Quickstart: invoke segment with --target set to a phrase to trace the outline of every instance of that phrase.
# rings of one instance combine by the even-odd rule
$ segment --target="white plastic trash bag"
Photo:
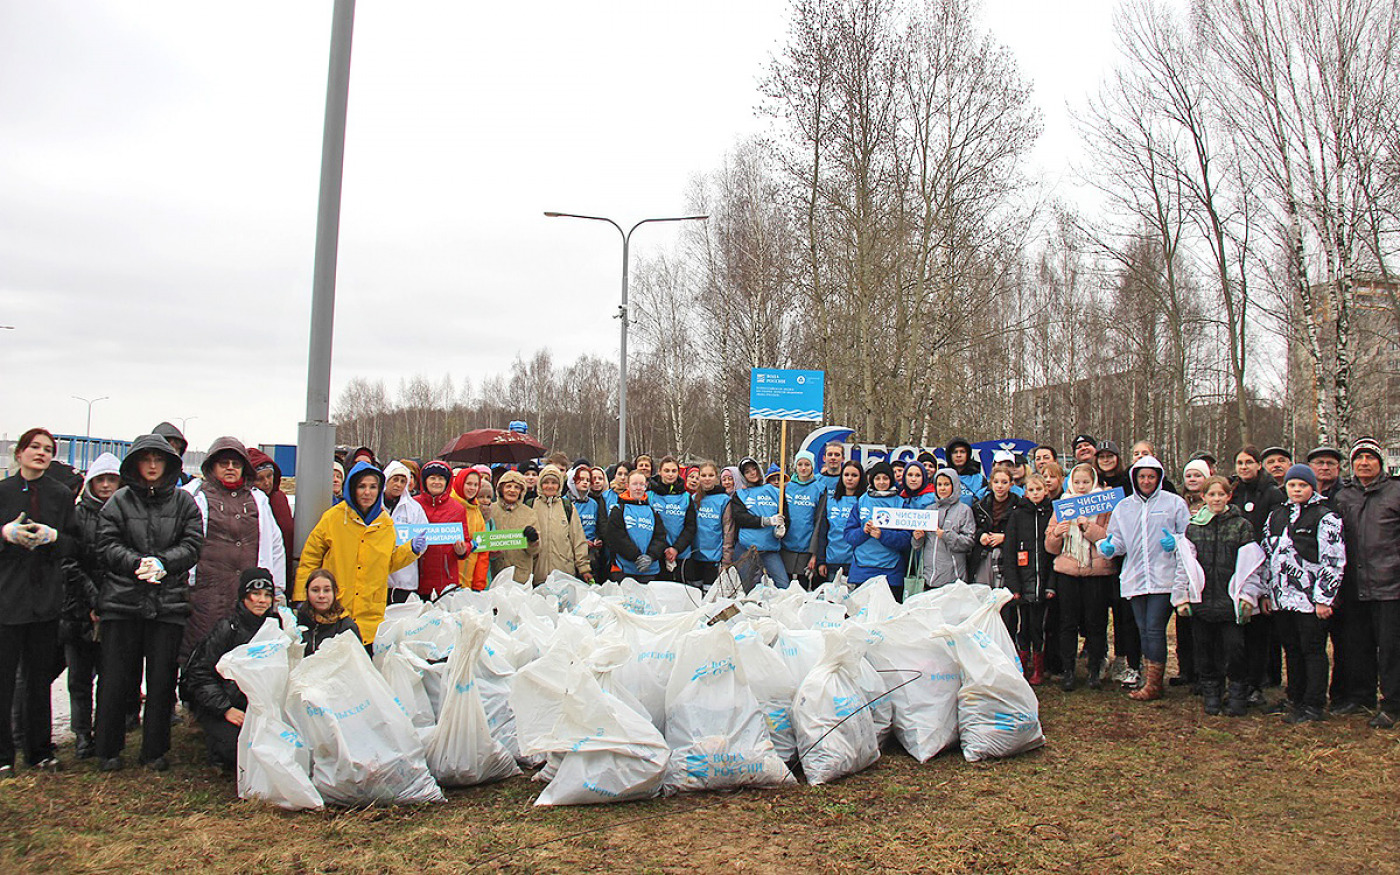
[[[326,802],[334,804],[409,803],[444,801],[444,796],[428,770],[421,741],[405,709],[397,702],[384,679],[373,667],[360,641],[350,634],[331,637],[315,654],[303,660],[289,680],[287,709],[312,753],[312,781]]]
[[[603,690],[587,666],[557,648],[519,671],[510,696],[522,753],[527,756],[548,756],[559,763],[550,782],[534,804],[538,805],[596,804],[654,797],[660,792],[670,752],[664,738],[648,719]]]
[[[665,783],[667,792],[777,785],[794,781],[790,771],[775,751],[762,710],[747,682],[734,639],[727,627],[720,625],[686,633],[677,642],[676,664],[666,693],[666,739],[672,751]]]
[[[944,639],[935,637],[923,622],[905,613],[881,623],[868,630],[866,658],[881,674],[891,691],[887,698],[893,708],[893,732],[910,756],[925,763],[958,740],[958,694],[961,687],[960,669],[955,655]]]
[[[248,698],[248,707],[239,733],[237,754],[238,770],[237,787],[239,797],[260,799],[289,810],[324,808],[324,802],[310,779],[310,755],[297,732],[286,720],[283,709],[288,681],[290,641],[274,621],[267,620],[248,643],[234,648],[221,657],[215,668],[221,675],[235,682]]]
[[[379,666],[380,672],[395,698],[408,715],[419,736],[425,743],[436,721],[436,710],[428,693],[425,678],[432,669],[431,664],[420,654],[423,647],[410,642],[400,641],[384,654]]]
[[[482,646],[489,635],[491,620],[478,615],[462,614],[463,624],[447,664],[441,713],[426,745],[426,761],[433,776],[443,785],[468,786],[502,779],[521,774],[513,756],[492,734],[475,677],[476,667],[483,654]]]
[[[859,771],[875,763],[880,755],[874,720],[859,682],[861,649],[849,634],[831,631],[823,633],[824,651],[820,660],[799,686],[793,706],[793,719],[802,767],[809,784],[825,783]]]
[[[792,722],[792,705],[797,686],[791,672],[778,654],[763,642],[758,630],[746,624],[733,630],[739,663],[743,666],[749,687],[763,712],[773,746],[778,756],[786,762],[797,760],[796,740]]]
[[[1000,624],[1000,607],[1011,599],[1007,590],[997,590],[995,597],[962,623],[937,630],[934,635],[947,641],[958,661],[962,677],[958,698],[959,733],[964,756],[969,761],[1009,756],[1035,749],[1045,743],[1038,715],[1038,701],[1017,660],[1012,658],[987,631],[993,623]]]

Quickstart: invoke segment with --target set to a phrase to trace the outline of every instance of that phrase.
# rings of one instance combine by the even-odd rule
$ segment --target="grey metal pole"
[[[629,321],[628,292],[630,235],[637,228],[635,224],[630,231],[623,235],[621,301],[619,317],[621,323],[619,399],[618,413],[619,417],[618,456],[619,461],[627,459],[627,397],[628,363],[627,345]]]
[[[85,402],[87,406],[86,423],[84,437],[83,463],[82,467],[85,472],[89,466],[90,460],[91,424],[91,414],[93,405],[102,400],[108,400],[110,396],[103,396],[93,399],[89,399],[79,396],[71,396],[73,399]]]
[[[339,221],[355,0],[336,0],[334,5],[324,123],[312,297],[308,368],[306,416],[298,429],[297,487],[293,555],[298,557],[309,534],[330,504],[335,430],[330,418],[330,381]]]

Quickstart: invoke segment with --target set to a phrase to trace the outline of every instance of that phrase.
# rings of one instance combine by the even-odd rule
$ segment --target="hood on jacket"
[[[725,471],[729,471],[736,489],[743,485],[742,473],[738,466],[726,466],[720,470],[720,484],[722,487],[722,476]]]
[[[524,476],[517,471],[511,470],[504,473],[496,484],[495,488],[497,497],[504,505],[504,500],[502,496],[503,487],[509,483],[514,483],[518,485],[520,489],[520,497],[516,503],[522,503],[528,490],[528,485]]]
[[[749,484],[747,479],[743,473],[745,467],[752,465],[758,472],[760,486],[764,481],[764,472],[763,468],[757,460],[751,457],[743,457],[737,466],[740,476],[735,480],[736,488],[749,488]]]
[[[905,467],[901,492],[907,498],[934,492],[934,484],[921,464],[911,464]],[[923,478],[922,484],[918,490],[911,490],[908,481],[910,471],[917,471]]]
[[[575,502],[586,500],[591,492],[591,474],[592,468],[585,461],[571,467],[566,474],[566,493],[571,500]],[[578,491],[576,480],[579,470],[590,471],[590,486],[582,491]]]
[[[380,468],[377,458],[372,449],[366,446],[363,446],[355,448],[345,456],[347,463],[353,463],[357,455],[364,453],[368,453],[372,463],[376,468]]]
[[[457,470],[453,476],[451,481],[450,490],[455,497],[465,503],[464,486],[465,480],[473,473],[480,475],[476,468],[463,468]]]
[[[346,478],[343,490],[344,499],[366,524],[373,522],[383,509],[383,495],[386,478],[383,472],[377,467],[370,463],[362,461],[354,464]],[[355,488],[359,480],[370,475],[377,478],[379,485],[379,492],[374,502],[368,510],[362,512],[354,500]]]
[[[541,470],[537,479],[536,492],[540,491],[539,484],[547,477],[552,477],[558,481],[560,488],[556,497],[562,497],[567,494],[564,470],[553,464],[546,464]]]
[[[866,475],[867,493],[876,496],[885,496],[898,493],[899,485],[896,481],[892,466],[888,461],[880,460],[870,468]],[[873,485],[874,477],[878,474],[885,474],[890,480],[890,487],[885,491],[877,491]]]
[[[223,436],[218,438],[210,445],[205,458],[201,465],[201,472],[207,482],[213,478],[213,464],[218,454],[231,452],[237,455],[243,462],[243,478],[245,482],[252,481],[254,469],[249,452],[242,442],[232,436]]]
[[[150,497],[169,493],[179,481],[182,468],[181,458],[171,447],[163,436],[156,434],[146,434],[136,438],[121,463],[119,471],[124,485],[143,495]],[[166,469],[160,482],[154,487],[147,487],[137,471],[136,458],[144,451],[155,451],[161,453],[166,459]]]
[[[958,475],[970,475],[981,473],[982,469],[980,464],[974,458],[972,446],[965,438],[956,437],[945,446],[944,467],[955,470]],[[968,454],[967,462],[959,468],[955,468],[952,461],[953,450],[960,447],[966,449]]]
[[[82,497],[97,501],[90,491],[90,485],[94,478],[105,475],[114,475],[121,476],[121,464],[115,455],[109,452],[104,452],[93,461],[84,478],[82,492]]]
[[[1156,471],[1160,477],[1157,489],[1152,495],[1160,493],[1164,490],[1164,469],[1160,462],[1152,455],[1145,455],[1131,466],[1128,473],[1132,492],[1145,501],[1151,496],[1141,494],[1137,482],[1136,473],[1141,469],[1151,469]]]
[[[279,465],[269,455],[254,447],[248,447],[247,454],[253,469],[254,473],[266,466],[271,466],[273,473],[273,486],[274,492],[279,491],[283,475]]]
[[[408,467],[398,460],[394,460],[384,467],[382,471],[385,482],[391,477],[400,475],[406,477],[408,481],[408,489],[411,490],[415,484],[415,479],[412,472]]]
[[[937,471],[934,478],[935,492],[937,480],[941,477],[946,477],[951,481],[952,491],[948,498],[938,498],[937,507],[952,506],[960,501],[963,489],[960,475],[953,467],[944,466]]]
[[[158,435],[166,439],[168,445],[172,439],[182,442],[188,449],[188,440],[183,434],[181,430],[169,422],[162,422],[153,428],[152,434]],[[171,448],[173,451],[173,444]]]

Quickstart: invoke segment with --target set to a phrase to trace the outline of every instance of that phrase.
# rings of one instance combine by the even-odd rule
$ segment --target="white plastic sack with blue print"
[[[375,670],[359,640],[353,635],[337,635],[304,660],[290,676],[286,709],[311,751],[313,784],[327,803],[351,806],[375,803],[401,804],[444,801],[444,796],[428,770],[421,741],[405,709],[399,704],[381,674]]]
[[[289,676],[291,642],[275,622],[266,621],[249,642],[225,653],[215,667],[221,675],[235,682],[247,697],[248,705],[238,739],[237,755],[238,771],[237,786],[239,798],[260,799],[289,810],[324,808],[323,800],[310,779],[310,755],[296,730],[287,722],[283,708]]]
[[[958,740],[958,696],[961,686],[960,666],[947,638],[935,638],[924,622],[908,614],[900,614],[868,629],[866,658],[881,674],[891,691],[886,698],[893,707],[893,732],[907,752],[921,762],[926,762]]]
[[[681,635],[676,646],[676,663],[666,693],[666,740],[672,752],[664,786],[667,792],[771,786],[794,782],[792,775],[775,749],[769,735],[768,723],[748,683],[733,635],[727,627],[719,625]]]
[[[998,627],[1004,629],[999,609],[1012,598],[1007,590],[997,589],[992,598],[963,622],[935,630],[934,635],[950,643],[960,668],[962,680],[958,695],[958,724],[963,754],[968,761],[1010,756],[1043,746],[1044,738],[1038,714],[1038,701],[1017,660],[1008,654],[992,632]]]
[[[880,755],[875,724],[860,682],[860,667],[864,642],[847,633],[830,631],[822,633],[824,648],[822,657],[798,687],[793,707],[793,719],[802,767],[809,784],[822,784],[856,772],[875,764]]]
[[[513,754],[492,735],[476,678],[476,668],[483,655],[482,647],[492,628],[491,620],[484,616],[465,612],[460,615],[462,626],[447,663],[441,712],[426,744],[426,761],[433,776],[442,785],[467,786],[494,781],[521,774]]]
[[[762,620],[737,623],[732,630],[740,663],[744,670],[746,680],[764,715],[775,752],[785,763],[797,760],[796,738],[792,723],[792,707],[797,685],[790,670],[779,655],[765,642],[764,635],[770,632],[776,637],[777,626],[772,621]]]

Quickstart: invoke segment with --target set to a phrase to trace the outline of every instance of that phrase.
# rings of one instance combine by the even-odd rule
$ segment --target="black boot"
[[[1221,681],[1202,681],[1201,685],[1204,713],[1211,716],[1218,716],[1222,712],[1221,689]]]
[[[78,759],[89,759],[95,756],[95,748],[92,732],[92,701],[85,702],[81,699],[70,698],[71,719],[70,724],[75,736],[75,754]]]
[[[1248,688],[1244,683],[1231,681],[1228,687],[1228,697],[1224,711],[1225,715],[1231,717],[1244,717],[1247,712],[1247,706]]]
[[[1072,692],[1076,687],[1076,676],[1073,670],[1065,672],[1062,676],[1060,682],[1061,689],[1065,692]]]
[[[1101,688],[1102,682],[1103,659],[1090,659],[1087,670],[1087,685],[1090,689],[1097,690]]]

